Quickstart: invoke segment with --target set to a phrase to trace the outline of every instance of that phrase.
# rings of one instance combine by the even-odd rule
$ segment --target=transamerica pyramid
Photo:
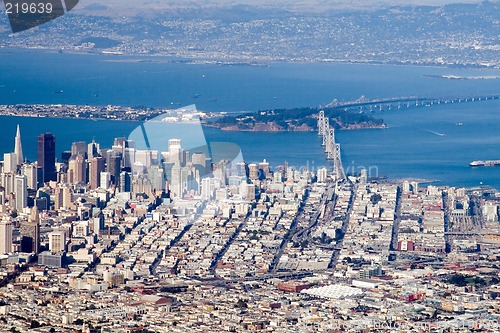
[[[14,152],[16,155],[16,165],[18,166],[23,164],[24,160],[22,149],[22,143],[21,141],[20,128],[18,123],[17,128],[15,140],[15,147]]]

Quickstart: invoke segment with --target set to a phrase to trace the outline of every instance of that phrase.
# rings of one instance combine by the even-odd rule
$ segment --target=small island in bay
[[[317,116],[320,110],[324,110],[325,114],[330,120],[330,125],[337,129],[385,128],[386,126],[382,119],[378,119],[364,113],[356,113],[333,107],[329,108],[305,108],[283,109],[278,109],[248,113],[233,115],[226,115],[222,117],[205,121],[204,125],[218,128],[222,130],[231,131],[270,131],[274,132],[285,131],[313,131],[317,130]]]

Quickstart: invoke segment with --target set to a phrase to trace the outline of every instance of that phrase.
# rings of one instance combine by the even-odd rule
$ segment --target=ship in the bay
[[[492,166],[500,166],[500,160],[476,160],[469,163],[470,168],[471,167],[482,167],[487,166],[485,167]]]

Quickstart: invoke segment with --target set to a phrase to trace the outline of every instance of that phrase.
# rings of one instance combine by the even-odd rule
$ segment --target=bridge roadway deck
[[[336,109],[345,109],[370,106],[392,106],[407,103],[407,106],[427,106],[437,104],[459,103],[466,102],[475,102],[493,100],[500,100],[500,95],[483,95],[481,96],[459,97],[403,97],[369,100],[360,100],[344,102],[331,103],[325,106]]]

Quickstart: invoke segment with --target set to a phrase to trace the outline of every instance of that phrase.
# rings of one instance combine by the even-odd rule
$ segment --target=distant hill
[[[314,0],[309,5],[304,1],[281,0],[271,3],[267,0],[243,4],[243,0],[229,1],[178,1],[140,0],[136,2],[111,0],[101,4],[94,0],[83,0],[69,14],[18,35],[14,38],[9,38],[8,20],[6,15],[0,15],[0,47],[23,48],[67,49],[71,45],[80,52],[88,50],[79,43],[85,38],[98,37],[120,41],[115,45],[104,43],[101,49],[127,55],[133,54],[176,57],[180,58],[229,62],[251,62],[268,63],[276,61],[306,62],[394,64],[460,67],[485,67],[500,68],[498,53],[500,49],[500,2],[489,2],[453,4],[441,5],[450,1],[411,0],[400,6],[386,7],[403,1],[391,0],[386,2],[366,1],[374,6],[368,9],[357,0],[351,1],[349,6],[335,7],[338,2]],[[312,4],[318,4],[324,11],[314,12]],[[411,6],[412,3],[431,4],[424,6]]]
[[[103,2],[95,0],[81,0],[76,9],[80,13],[92,15],[121,16],[144,16],[160,14],[165,15],[182,16],[188,18],[198,17],[205,18],[212,17],[216,19],[230,20],[236,17],[242,19],[249,14],[257,14],[249,17],[253,19],[266,18],[279,12],[288,12],[304,14],[311,13],[319,14],[332,11],[355,10],[372,10],[386,8],[393,6],[418,6],[422,5],[437,6],[454,3],[477,3],[482,2],[477,0],[387,0],[383,1],[377,0],[343,0],[335,1],[313,0],[216,0],[209,1],[201,0],[182,1],[178,0],[169,1],[159,0],[107,0]],[[235,13],[240,9],[246,7],[246,12]]]

